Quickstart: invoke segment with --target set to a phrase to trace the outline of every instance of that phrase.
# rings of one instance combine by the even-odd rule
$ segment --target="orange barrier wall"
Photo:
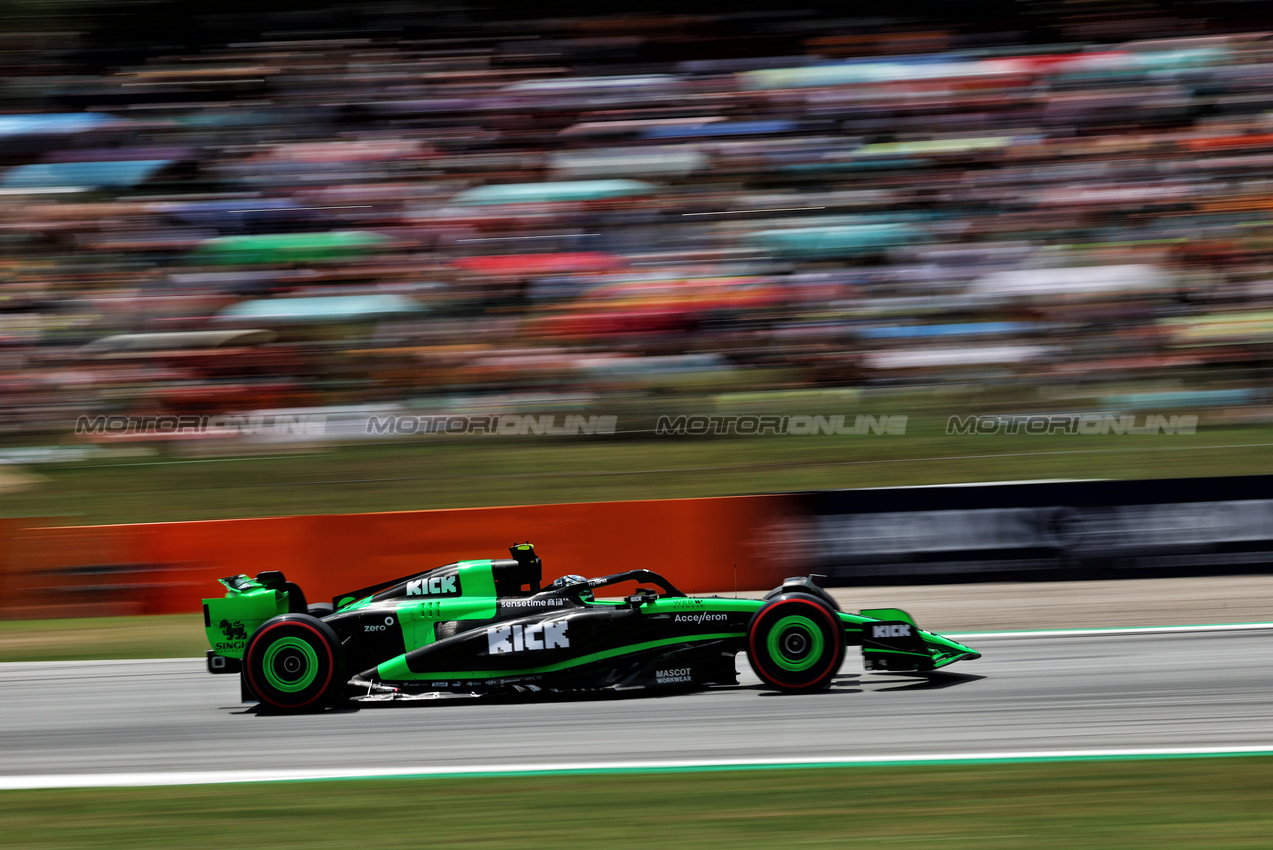
[[[168,565],[150,561],[145,552],[149,536],[146,525],[67,527],[34,527],[25,523],[7,535],[0,614],[10,617],[63,617],[143,614],[163,609],[170,584],[179,580]]]
[[[13,536],[14,560],[24,565],[9,572],[22,577],[0,600],[0,612],[7,616],[52,616],[49,605],[74,605],[74,614],[167,613],[198,611],[201,597],[219,595],[218,577],[278,569],[302,586],[310,601],[326,601],[336,594],[464,558],[506,557],[509,544],[531,540],[544,562],[545,581],[569,572],[593,577],[642,567],[661,572],[687,592],[767,589],[786,574],[773,540],[793,501],[787,495],[481,508],[343,515],[327,515],[85,527],[23,529]]]

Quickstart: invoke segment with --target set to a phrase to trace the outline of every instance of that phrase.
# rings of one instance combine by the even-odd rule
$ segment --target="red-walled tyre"
[[[267,620],[254,632],[245,649],[243,672],[248,688],[262,704],[277,711],[290,712],[319,710],[331,703],[340,693],[345,683],[340,641],[330,626],[309,614],[286,614]]]
[[[784,692],[801,693],[821,691],[829,688],[844,659],[844,635],[838,616],[820,600],[807,594],[793,593],[779,596],[771,600],[754,614],[748,627],[748,658],[752,668],[765,684]]]

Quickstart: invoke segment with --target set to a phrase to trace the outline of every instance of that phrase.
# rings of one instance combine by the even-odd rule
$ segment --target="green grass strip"
[[[97,660],[176,657],[203,657],[209,647],[200,613],[171,615],[0,621],[0,662],[30,661]]]
[[[0,830],[6,845],[41,850],[69,848],[379,848],[462,847],[469,848],[653,847],[810,848],[830,847],[939,848],[955,850],[1003,850],[1021,848],[1267,848],[1273,831],[1273,757],[1186,759],[998,765],[896,766],[843,769],[696,772],[650,775],[568,775],[280,783],[263,786],[195,786],[135,789],[23,791],[0,793]]]
[[[963,409],[934,402],[941,411],[912,416],[905,435],[694,438],[502,438],[455,440],[446,437],[334,447],[312,453],[216,458],[113,458],[106,461],[33,466],[43,480],[0,499],[0,515],[52,517],[57,522],[77,525],[615,500],[695,497],[798,490],[1061,478],[1155,478],[1273,473],[1273,425],[1214,424],[1204,416],[1196,434],[1099,436],[946,435],[946,416]],[[904,413],[881,397],[875,410]]]

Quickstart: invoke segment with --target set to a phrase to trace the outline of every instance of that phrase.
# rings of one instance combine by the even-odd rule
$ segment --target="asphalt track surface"
[[[237,676],[208,676],[200,659],[0,664],[0,787],[16,787],[37,776],[262,770],[415,770],[698,760],[807,760],[1132,748],[1273,748],[1273,666],[1269,662],[1273,627],[1230,631],[1077,635],[983,635],[969,641],[985,655],[929,679],[864,673],[853,649],[830,693],[790,696],[763,691],[741,655],[742,684],[734,688],[657,697],[496,702],[441,700],[299,716],[265,716],[239,703]]]

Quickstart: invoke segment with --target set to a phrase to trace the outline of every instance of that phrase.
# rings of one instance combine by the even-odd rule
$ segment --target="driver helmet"
[[[560,577],[553,581],[551,587],[556,589],[588,581],[583,576],[575,574],[569,574]]]

